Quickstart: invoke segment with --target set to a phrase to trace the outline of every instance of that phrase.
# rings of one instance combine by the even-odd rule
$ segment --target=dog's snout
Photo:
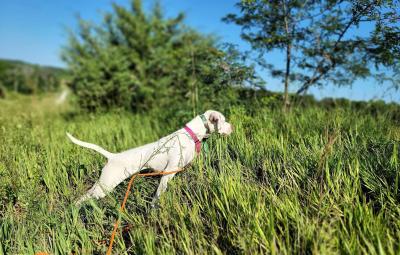
[[[234,128],[232,124],[228,123],[229,124],[227,130],[227,135],[230,135],[234,130]]]

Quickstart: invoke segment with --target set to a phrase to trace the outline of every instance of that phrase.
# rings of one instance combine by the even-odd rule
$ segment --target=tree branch
[[[325,69],[322,69],[324,63],[326,59],[327,58],[322,58],[318,64],[313,74],[311,79],[305,82],[296,93],[298,95],[308,90],[308,88],[314,84],[319,80],[327,73],[331,70],[336,66],[336,63],[334,59],[329,57],[330,58],[328,58],[331,63],[329,67]],[[349,29],[361,16],[365,12],[372,6],[373,6],[375,2],[373,2],[366,6],[366,7],[350,20],[346,26],[339,35],[333,47],[333,53],[337,51],[338,50],[338,46],[342,39]],[[323,55],[327,54],[323,52]]]

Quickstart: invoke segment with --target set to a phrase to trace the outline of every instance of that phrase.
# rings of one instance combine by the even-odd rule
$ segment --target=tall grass
[[[244,108],[235,108],[226,114],[235,127],[235,133],[229,137],[214,136],[208,141],[210,150],[202,153],[189,168],[175,177],[162,197],[159,209],[151,209],[150,202],[158,184],[159,178],[141,178],[135,182],[113,250],[115,254],[248,254],[337,253],[400,254],[399,152],[400,128],[385,118],[384,114],[372,117],[341,109],[329,111],[314,108],[293,111],[285,116],[275,110],[261,109],[251,115]],[[39,251],[45,251],[51,254],[104,254],[107,247],[102,241],[109,238],[128,181],[123,183],[106,198],[87,203],[79,210],[72,203],[96,181],[106,160],[99,154],[72,144],[65,136],[66,130],[84,140],[96,143],[111,151],[120,151],[153,141],[184,125],[181,121],[162,122],[156,115],[139,115],[123,112],[87,115],[75,114],[69,109],[55,109],[48,98],[41,99],[25,97],[9,101],[0,101],[0,254],[32,254]]]

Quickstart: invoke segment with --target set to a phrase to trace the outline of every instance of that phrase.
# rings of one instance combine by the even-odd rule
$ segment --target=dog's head
[[[206,118],[210,134],[215,132],[224,135],[230,135],[233,131],[233,126],[229,123],[226,121],[225,116],[221,113],[217,111],[211,110],[209,110],[204,113],[204,115]]]

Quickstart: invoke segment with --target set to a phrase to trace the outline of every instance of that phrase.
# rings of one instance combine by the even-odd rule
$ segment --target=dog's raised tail
[[[89,143],[79,140],[71,135],[70,133],[66,132],[66,134],[71,141],[76,144],[90,149],[94,150],[98,152],[107,158],[109,158],[113,157],[114,154],[110,152],[109,152],[97,145],[90,143]]]

